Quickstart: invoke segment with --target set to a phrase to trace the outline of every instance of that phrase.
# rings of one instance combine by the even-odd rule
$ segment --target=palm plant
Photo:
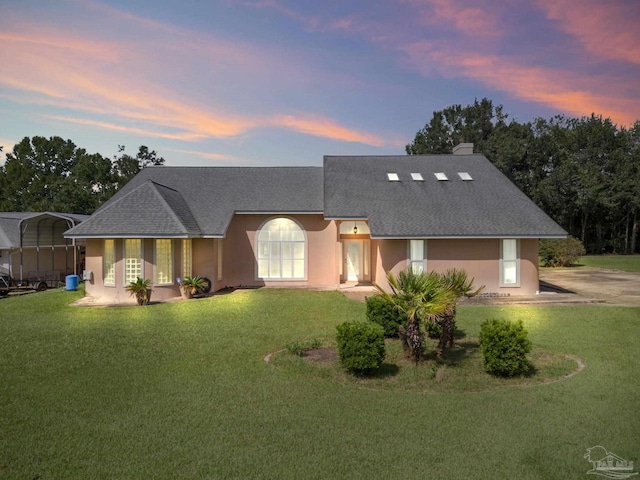
[[[136,281],[132,281],[126,286],[126,290],[129,291],[130,295],[133,296],[135,295],[138,305],[148,305],[152,291],[151,287],[152,283],[150,279],[144,279],[137,277]]]
[[[197,294],[201,293],[204,290],[208,283],[208,280],[202,277],[196,276],[191,277],[186,277],[182,280],[181,285],[182,290],[188,298],[190,298]]]
[[[438,346],[436,350],[437,357],[440,357],[447,343],[451,349],[454,344],[455,320],[457,301],[460,297],[472,297],[477,295],[484,289],[484,285],[473,291],[473,277],[469,280],[465,270],[450,269],[439,275],[440,287],[450,292],[450,302],[437,320],[442,324],[442,330]]]
[[[392,272],[388,272],[387,279],[391,290],[391,294],[376,284],[377,290],[381,296],[407,317],[406,329],[402,326],[399,330],[400,338],[406,351],[417,364],[423,354],[424,336],[421,326],[422,321],[432,321],[442,315],[454,300],[451,291],[442,287],[440,276],[436,273],[416,273],[410,268],[401,272],[396,277]]]

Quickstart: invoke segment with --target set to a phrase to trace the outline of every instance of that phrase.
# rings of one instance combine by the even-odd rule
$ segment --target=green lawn
[[[632,272],[640,272],[640,255],[590,255],[581,257],[578,262],[579,265],[609,269],[615,269]]]
[[[575,377],[552,384],[465,393],[402,391],[364,387],[265,363],[262,357],[295,341],[317,338],[331,342],[338,322],[364,316],[364,306],[335,292],[256,290],[172,304],[115,308],[74,308],[66,305],[81,293],[54,291],[0,300],[0,479],[107,478],[128,479],[223,478],[262,479],[367,478],[510,478],[533,479],[584,478],[591,465],[582,457],[588,447],[599,445],[640,466],[640,415],[637,408],[640,395],[640,309],[599,306],[544,307],[460,307],[458,325],[472,338],[485,318],[498,317],[523,320],[535,345],[550,351],[571,353],[584,359],[587,367]]]

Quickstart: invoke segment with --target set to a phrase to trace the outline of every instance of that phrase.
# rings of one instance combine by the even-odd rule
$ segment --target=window
[[[182,242],[182,278],[192,277],[192,239],[183,239]]]
[[[172,276],[173,278],[173,264],[172,241],[171,239],[155,239],[155,257],[154,261],[155,265],[155,279],[154,283],[157,285],[168,285],[173,283]]]
[[[115,286],[115,240],[111,239],[104,239],[103,272],[103,280],[105,286]]]
[[[388,182],[389,181],[395,181],[395,182],[399,181],[399,177],[397,173],[387,173]]]
[[[142,257],[142,239],[124,239],[124,252],[125,286],[132,282],[135,282],[138,277],[143,278]]]
[[[448,179],[448,178],[445,173],[441,172],[437,172],[433,174],[436,176],[436,177],[438,181],[447,181]]]
[[[459,177],[464,181],[471,181],[472,179],[471,175],[467,172],[458,172]]]
[[[501,276],[500,280],[501,286],[511,286],[515,287],[519,286],[519,278],[518,239],[503,239],[501,245]]]
[[[223,238],[222,240],[221,238],[217,240],[217,280],[222,280],[223,276]]]
[[[426,240],[409,240],[409,263],[411,268],[414,273],[421,273],[426,270],[425,260],[426,246]]]
[[[258,233],[258,277],[268,279],[305,279],[305,274],[306,241],[304,232],[293,220],[286,218],[276,218],[265,223]]]
[[[411,176],[414,181],[424,181],[424,179],[420,173],[411,173]]]

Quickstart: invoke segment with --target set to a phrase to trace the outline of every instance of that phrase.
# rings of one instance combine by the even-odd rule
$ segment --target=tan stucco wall
[[[440,272],[453,268],[465,270],[469,277],[475,279],[474,284],[478,286],[485,285],[483,293],[495,293],[517,295],[533,295],[539,290],[538,267],[538,239],[520,239],[520,287],[500,287],[500,239],[429,239],[427,243],[427,269]],[[374,267],[374,281],[380,285],[386,287],[386,272],[391,271],[395,274],[407,268],[408,248],[407,240],[372,240],[372,263]]]
[[[278,216],[272,215],[251,215],[236,215],[230,224],[226,237],[223,242],[223,282],[217,282],[216,287],[225,286],[267,286],[282,287],[286,286],[301,287],[309,286],[320,287],[336,287],[339,283],[339,261],[337,246],[337,228],[335,222],[324,220],[323,215],[286,215],[286,217],[296,221],[305,232],[307,239],[307,278],[303,280],[277,281],[257,279],[257,267],[255,259],[256,243],[256,233],[265,222]]]
[[[274,215],[236,215],[231,222],[225,239],[192,239],[193,267],[191,274],[209,278],[213,283],[213,289],[242,286],[303,287],[336,288],[340,282],[340,266],[343,260],[339,246],[339,236],[336,222],[324,220],[323,215],[291,215],[287,216],[300,224],[307,236],[307,279],[291,281],[266,281],[257,278],[256,252],[256,231]],[[427,240],[427,269],[441,272],[451,268],[464,269],[470,277],[474,277],[476,286],[485,285],[484,292],[517,295],[534,295],[539,288],[538,273],[538,241],[534,239],[523,239],[519,240],[520,256],[520,287],[500,287],[500,239],[464,239],[446,240]],[[93,271],[93,279],[86,283],[86,294],[119,302],[132,302],[123,284],[124,268],[122,258],[123,240],[116,240],[116,287],[102,287],[102,256],[103,240],[89,239],[86,248],[86,269]],[[408,240],[384,240],[370,239],[370,261],[372,281],[386,288],[386,275],[389,270],[396,274],[408,266]],[[182,272],[182,240],[176,238],[174,245],[174,285],[154,286],[153,299],[164,299],[179,296],[180,292],[175,280]],[[144,271],[145,278],[154,279],[154,239],[143,239]],[[218,279],[218,244],[222,241],[222,278]]]
[[[260,286],[285,287],[317,287],[336,288],[339,283],[339,264],[337,232],[335,222],[324,220],[323,215],[286,215],[301,225],[307,237],[307,278],[303,280],[287,281],[264,281],[257,278],[257,268],[255,259],[256,243],[256,233],[263,223],[277,216],[271,215],[236,215],[231,222],[225,239],[198,238],[192,240],[192,274],[208,278],[212,281],[214,291],[226,286],[235,287],[241,286],[250,287]],[[123,239],[116,239],[116,287],[102,286],[103,273],[102,252],[104,239],[88,239],[86,249],[86,269],[93,271],[93,279],[86,283],[86,291],[89,295],[116,302],[133,302],[123,284],[124,268],[122,257],[123,253]],[[182,239],[175,239],[173,245],[174,256],[174,284],[165,286],[153,286],[152,299],[165,299],[179,296],[180,292],[175,280],[182,272]],[[144,278],[154,279],[154,239],[143,239]],[[218,242],[222,242],[222,278],[218,279]]]
[[[103,267],[102,256],[104,239],[87,239],[86,250],[86,270],[92,270],[93,274],[91,281],[85,281],[85,290],[87,295],[113,301],[118,303],[135,302],[134,298],[126,291],[124,283],[123,239],[115,239],[115,250],[116,264],[115,268],[116,286],[103,286]],[[153,285],[152,300],[172,298],[181,295],[174,279],[180,276],[181,268],[181,240],[173,240],[174,260],[173,285]],[[155,278],[154,263],[154,239],[143,239],[143,278],[151,279]]]

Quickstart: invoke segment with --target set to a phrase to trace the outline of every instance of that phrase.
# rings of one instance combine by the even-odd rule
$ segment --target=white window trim
[[[521,286],[520,269],[520,240],[511,238],[504,238],[500,240],[500,287],[509,288],[518,288]],[[516,257],[515,261],[516,265],[516,282],[507,284],[504,280],[505,263],[504,256],[504,240],[515,240],[516,244]],[[507,261],[513,261],[512,259]]]
[[[181,272],[183,278],[192,277],[193,267],[193,243],[192,239],[183,239],[181,244],[182,260],[182,265]],[[188,248],[184,247],[188,244]]]
[[[122,245],[123,251],[123,274],[124,272],[123,278],[125,286],[131,282],[127,280],[127,268],[126,261],[127,257],[126,246],[126,240],[140,240],[140,256],[139,258],[141,263],[140,266],[140,278],[144,279],[144,263],[145,265],[144,256],[144,239],[140,238],[131,238],[127,239],[123,239]]]
[[[268,218],[262,223],[255,233],[255,280],[258,280],[266,282],[301,282],[308,281],[308,263],[309,259],[308,244],[308,236],[306,231],[297,219],[281,215]],[[259,263],[260,245],[259,236],[263,228],[271,221],[282,218],[292,221],[299,227],[303,234],[304,238],[304,272],[302,277],[282,277],[278,278],[264,277],[259,276]]]
[[[427,240],[423,239],[408,239],[407,242],[407,267],[413,269],[413,265],[416,264],[422,263],[422,271],[427,273]],[[418,241],[423,242],[423,259],[421,260],[417,259],[413,259],[411,255],[412,254],[411,243],[413,241]]]
[[[154,284],[157,286],[169,286],[174,284],[173,276],[174,272],[174,247],[172,239],[154,239]],[[159,241],[169,241],[169,259],[170,267],[171,271],[169,275],[169,282],[160,282],[158,278],[158,252],[157,245]]]
[[[103,285],[107,287],[115,287],[116,285],[116,239],[105,239],[103,245]],[[113,274],[113,282],[107,281],[107,269],[108,271],[107,262],[107,254],[106,256],[107,247],[106,246],[108,241],[112,242],[112,263],[111,267]]]

